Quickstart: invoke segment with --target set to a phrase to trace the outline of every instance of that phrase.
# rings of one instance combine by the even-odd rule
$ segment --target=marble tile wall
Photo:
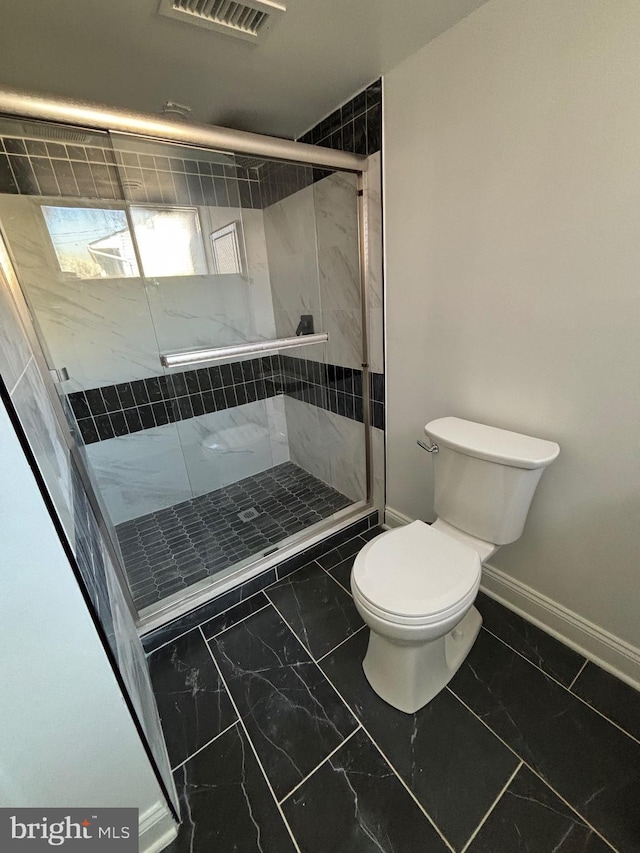
[[[232,221],[241,220],[247,266],[247,275],[191,276],[144,279],[139,278],[82,280],[69,277],[59,271],[36,197],[0,195],[0,218],[22,282],[54,364],[67,367],[70,378],[64,388],[68,392],[146,378],[164,373],[158,358],[161,352],[213,345],[224,345],[274,336],[275,327],[263,224],[261,211],[236,208],[204,208],[200,210],[202,228],[206,234]]]
[[[56,415],[41,367],[40,357],[32,351],[16,300],[21,298],[14,279],[9,286],[10,271],[8,257],[0,239],[0,377],[19,420],[76,561],[78,581],[85,587],[92,608],[103,633],[103,639],[111,650],[160,772],[170,792],[174,791],[170,769],[141,643],[108,552]]]
[[[58,270],[36,197],[0,195],[0,219],[9,239],[26,291],[54,365],[67,367],[70,377],[63,388],[74,397],[96,387],[115,386],[163,375],[159,353],[273,337],[275,329],[262,211],[227,207],[200,208],[201,224],[205,234],[231,221],[240,221],[247,275],[200,276],[150,279],[77,280],[68,278]],[[282,405],[250,405],[237,415],[221,415],[213,405],[193,410],[189,401],[189,417],[203,415],[197,422],[179,431],[171,425],[172,417],[151,414],[153,427],[134,437],[127,434],[144,428],[139,411],[129,409],[100,418],[87,415],[79,427],[85,442],[126,434],[109,447],[94,450],[88,456],[114,524],[202,493],[208,475],[216,468],[209,490],[228,484],[233,459],[243,477],[271,466],[273,460],[286,461],[288,455]],[[248,450],[210,451],[199,468],[196,462],[202,453],[201,439],[207,431],[225,432],[256,420],[260,421],[247,440]],[[261,398],[253,382],[243,398],[245,402]],[[276,430],[268,432],[269,417]],[[220,464],[212,466],[214,454]]]
[[[112,522],[118,524],[209,492],[288,460],[289,456],[284,407],[281,398],[272,398],[227,410],[205,414],[177,424],[170,424],[88,445],[86,452]]]
[[[334,173],[265,209],[263,213],[276,331],[279,336],[294,335],[302,314],[313,314],[315,331],[328,331],[330,339],[326,346],[302,350],[292,349],[291,355],[359,369],[362,364],[362,326],[358,248],[357,188],[355,176],[347,173]]]
[[[362,365],[362,315],[360,300],[356,185],[354,176],[336,173],[328,176],[264,209],[265,232],[271,273],[275,321],[278,334],[292,334],[301,313],[313,313],[316,331],[328,331],[331,339],[325,347],[291,351],[281,361],[301,365],[325,361],[335,366],[360,372]],[[365,198],[365,212],[367,228],[367,256],[369,362],[371,372],[372,463],[376,506],[383,507],[385,490],[384,415],[384,344],[380,151],[370,156]],[[307,372],[308,389],[290,391],[285,402],[291,458],[323,480],[332,473],[326,434],[340,440],[343,447],[353,447],[353,437],[357,432],[363,445],[364,438],[358,424],[349,424],[348,419],[362,420],[358,395],[326,405],[327,398],[320,396],[311,372]],[[326,480],[354,499],[362,499],[364,486],[364,462],[359,453],[344,456],[335,448],[335,475],[341,481]],[[313,412],[320,399],[327,412]],[[315,247],[310,235],[315,224]],[[314,270],[314,248],[317,266]]]
[[[293,336],[302,314],[313,314],[316,331],[322,331],[320,324],[320,298],[319,275],[316,239],[316,221],[314,187],[310,186],[263,210],[265,236],[271,281],[275,326],[278,337]],[[308,350],[302,351],[292,350],[292,354],[307,357]]]

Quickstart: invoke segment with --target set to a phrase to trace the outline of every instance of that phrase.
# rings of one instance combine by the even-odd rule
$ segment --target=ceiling
[[[284,0],[288,9],[262,44],[255,45],[158,15],[159,0],[0,0],[0,84],[157,114],[168,100],[191,106],[195,120],[283,137],[296,138],[361,89],[482,4],[486,0]]]

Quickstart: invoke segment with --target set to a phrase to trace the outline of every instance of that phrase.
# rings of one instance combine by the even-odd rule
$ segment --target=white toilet
[[[500,546],[517,540],[522,533],[533,495],[544,469],[559,456],[559,446],[555,443],[448,416],[425,425],[425,433],[434,444],[424,448],[433,453],[436,521],[431,526],[419,521],[386,532],[367,543],[356,558],[351,575],[351,588],[357,609],[370,630],[369,643],[362,669],[375,692],[390,705],[409,714],[417,711],[442,690],[461,665],[477,636],[483,620],[473,604],[480,584],[481,566]]]

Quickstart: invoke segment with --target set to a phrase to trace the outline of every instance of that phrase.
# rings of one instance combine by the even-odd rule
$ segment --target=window
[[[110,209],[63,207],[41,206],[45,221],[61,270],[81,278],[133,277],[139,274],[125,212],[124,210]]]
[[[45,221],[61,270],[83,279],[139,276],[135,249],[124,210],[80,207],[63,207],[41,206]],[[139,256],[146,277],[200,275],[208,273],[196,208],[162,208],[133,205],[130,210]]]
[[[211,243],[214,273],[219,274],[233,274],[242,273],[242,263],[238,235],[238,222],[233,222],[211,233],[210,237]]]
[[[207,269],[197,212],[196,208],[160,208],[132,206],[131,213],[136,239],[145,276],[150,277],[197,275],[207,274]]]

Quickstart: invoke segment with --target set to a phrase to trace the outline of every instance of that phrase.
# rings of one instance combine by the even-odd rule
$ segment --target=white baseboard
[[[551,599],[489,564],[484,564],[482,571],[481,589],[490,596],[531,622],[636,689],[640,689],[640,650]],[[385,507],[385,523],[391,528],[410,523],[413,519],[393,508]]]
[[[415,519],[413,519],[401,512],[387,506],[384,511],[384,521],[386,526],[393,528],[411,523]]]
[[[640,690],[640,650],[632,646],[614,635],[493,566],[487,564],[483,566],[481,588],[484,592],[611,673],[635,688]]]
[[[167,847],[177,836],[178,827],[166,803],[159,801],[150,808],[139,818],[139,847],[140,853],[159,853]]]

